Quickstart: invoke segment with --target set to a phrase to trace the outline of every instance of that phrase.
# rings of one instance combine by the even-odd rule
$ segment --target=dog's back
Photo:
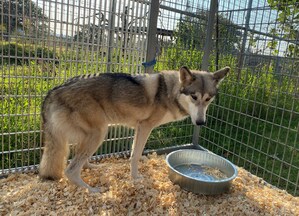
[[[149,118],[152,113],[160,108],[170,110],[176,109],[178,104],[177,99],[177,95],[172,92],[177,92],[180,86],[177,81],[178,77],[177,72],[173,72],[140,76],[131,76],[127,74],[115,73],[106,73],[91,77],[87,75],[80,76],[70,79],[66,83],[51,90],[46,97],[43,104],[42,109],[43,122],[46,123],[52,118],[54,113],[60,112],[69,119],[72,120],[72,116],[82,114],[82,118],[88,119],[89,118],[93,119],[96,111],[108,124],[118,123],[123,124],[131,127],[135,127],[136,123],[145,119]]]

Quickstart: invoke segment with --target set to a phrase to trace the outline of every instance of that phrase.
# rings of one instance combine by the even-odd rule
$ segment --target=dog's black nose
[[[197,120],[196,123],[196,125],[200,126],[205,125],[206,122],[201,120]]]

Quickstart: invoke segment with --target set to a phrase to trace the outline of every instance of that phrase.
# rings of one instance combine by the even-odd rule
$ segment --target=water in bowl
[[[209,181],[213,181],[217,180],[216,178],[212,176],[205,173],[204,169],[201,165],[195,164],[182,164],[175,167],[175,169],[179,172],[185,175],[198,180]]]

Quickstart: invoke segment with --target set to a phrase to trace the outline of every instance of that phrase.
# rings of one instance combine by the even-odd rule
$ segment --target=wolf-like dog
[[[62,178],[69,151],[68,143],[76,143],[76,150],[73,158],[65,171],[67,178],[76,185],[87,188],[91,193],[99,190],[90,186],[83,181],[80,176],[82,168],[89,165],[88,160],[95,152],[104,140],[109,124],[122,124],[135,129],[135,134],[130,158],[131,176],[135,180],[138,176],[138,162],[142,154],[149,135],[154,127],[167,123],[184,119],[190,115],[193,125],[204,125],[206,121],[206,110],[216,95],[218,85],[230,70],[228,66],[213,73],[201,71],[191,71],[185,66],[178,71],[164,71],[160,73],[134,76],[120,73],[107,73],[78,76],[70,79],[65,83],[50,90],[44,100],[42,107],[43,132],[44,136],[44,150],[40,166],[40,178],[56,180]]]

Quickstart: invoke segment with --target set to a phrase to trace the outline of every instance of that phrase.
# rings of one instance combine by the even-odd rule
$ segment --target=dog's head
[[[206,72],[202,71],[191,71],[185,66],[180,68],[180,77],[181,87],[180,92],[184,95],[186,104],[188,104],[188,113],[190,114],[193,125],[204,125],[206,121],[206,112],[209,105],[215,97],[217,93],[217,89],[219,84],[229,72],[231,68],[227,67],[223,68],[213,73]]]

